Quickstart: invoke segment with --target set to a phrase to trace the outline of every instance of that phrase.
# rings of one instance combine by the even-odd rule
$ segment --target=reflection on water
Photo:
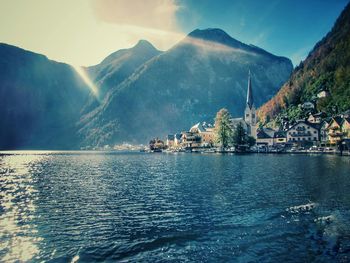
[[[40,155],[12,155],[5,158],[0,158],[0,221],[0,252],[2,256],[2,260],[7,262],[18,261],[27,261],[33,258],[38,252],[37,243],[41,241],[41,238],[37,236],[37,230],[36,225],[32,222],[36,209],[35,202],[38,198],[36,194],[35,185],[33,181],[32,174],[35,170],[38,163],[42,161],[44,157]]]
[[[350,249],[350,186],[349,174],[350,158],[333,156],[271,155],[232,155],[162,154],[74,152],[18,152],[0,156],[0,262],[57,260],[63,262],[110,261],[147,261],[152,262],[175,261],[188,262],[193,261],[288,262],[345,262],[349,261]]]

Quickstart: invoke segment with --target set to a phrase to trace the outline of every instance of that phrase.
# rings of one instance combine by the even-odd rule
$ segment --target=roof
[[[332,118],[330,123],[335,122],[340,126],[341,125],[343,120],[340,116],[337,116]]]
[[[178,140],[180,140],[182,136],[183,135],[178,133],[173,136]]]
[[[303,120],[298,120],[297,122],[290,127],[289,128],[287,131],[291,130],[292,129],[296,126],[301,123],[305,123],[304,124],[309,126],[315,129],[319,130],[321,126],[320,124],[315,123],[311,123],[307,121]]]
[[[341,114],[345,115],[350,115],[350,109],[348,110],[347,110]]]
[[[260,129],[262,130],[258,130],[257,135],[257,139],[272,139],[273,137],[268,134],[263,130],[265,129]]]
[[[261,128],[263,129],[259,129],[257,133],[257,137],[258,139],[262,139],[273,138],[276,131],[270,128]]]
[[[205,130],[201,123],[198,123],[196,124],[190,128],[190,132],[193,132],[193,130],[198,129],[199,133],[200,132],[206,131]]]
[[[251,109],[254,103],[253,98],[252,88],[251,81],[251,75],[249,70],[248,83],[247,94],[247,98],[246,102],[247,106]]]
[[[326,115],[326,113],[322,112],[317,112],[319,113],[312,114],[312,116],[317,117],[325,117]]]
[[[286,133],[283,131],[276,131],[274,134],[274,138],[285,138],[286,137]]]
[[[343,117],[342,125],[346,122],[348,122],[350,125],[350,117],[345,117],[344,119]]]
[[[247,124],[243,118],[231,118],[230,121],[233,127],[236,127],[240,122],[245,130],[246,128],[247,130]]]

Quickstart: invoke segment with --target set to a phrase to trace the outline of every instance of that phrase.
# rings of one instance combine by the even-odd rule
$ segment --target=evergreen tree
[[[223,108],[216,114],[215,123],[215,134],[216,142],[220,144],[223,147],[227,147],[231,141],[233,132],[232,130],[230,118],[231,120],[231,118],[230,114],[227,109]]]
[[[255,138],[251,136],[247,136],[247,137],[246,141],[249,146],[251,147],[255,145],[256,143],[256,139]]]
[[[236,147],[240,145],[245,145],[247,142],[247,140],[244,128],[243,127],[242,123],[239,122],[235,128],[234,127],[233,138],[233,143]]]

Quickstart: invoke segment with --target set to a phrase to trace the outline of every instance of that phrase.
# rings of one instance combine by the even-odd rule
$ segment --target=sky
[[[332,27],[336,19],[348,2],[348,0],[215,0],[30,0],[0,0],[0,42],[13,45],[45,55],[51,59],[75,65],[84,66],[95,65],[102,61],[105,57],[119,49],[132,47],[141,39],[149,40],[159,50],[167,50],[180,41],[189,33],[195,29],[216,28],[221,28],[234,38],[248,44],[256,45],[276,55],[289,57],[295,66],[305,58],[316,42],[322,39]]]

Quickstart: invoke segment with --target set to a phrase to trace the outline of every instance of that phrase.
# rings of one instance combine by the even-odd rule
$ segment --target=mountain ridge
[[[140,66],[133,74],[118,85],[109,89],[102,104],[92,112],[82,117],[79,127],[79,135],[82,139],[85,146],[119,143],[124,141],[137,142],[144,142],[152,136],[164,136],[166,132],[173,132],[177,129],[181,130],[187,128],[192,124],[201,120],[211,121],[217,110],[221,107],[229,107],[235,116],[242,114],[244,109],[247,76],[249,68],[256,70],[253,76],[256,86],[257,101],[259,105],[268,97],[273,95],[277,86],[282,84],[289,75],[292,69],[292,65],[289,59],[277,57],[267,52],[252,53],[248,52],[237,52],[237,49],[218,49],[212,42],[222,44],[223,41],[212,41],[208,43],[204,43],[193,40],[195,35],[197,39],[204,32],[194,30],[184,39],[168,50],[150,59]],[[205,39],[215,39],[215,36],[206,35]],[[224,35],[227,43],[233,39]],[[251,50],[250,46],[244,44],[244,49]],[[208,33],[218,33],[212,30]],[[226,34],[223,30],[220,34]]]
[[[308,101],[314,102],[317,111],[325,111],[329,115],[333,115],[350,109],[350,102],[348,98],[350,97],[350,2],[344,9],[329,32],[318,42],[310,52],[306,59],[295,68],[289,80],[285,83],[274,97],[263,105],[258,111],[258,115],[262,123],[266,123],[273,120],[278,124],[280,118],[292,118],[292,120],[306,117],[297,106]],[[329,92],[329,96],[322,98],[317,98],[317,94],[322,91]]]
[[[248,69],[253,69],[253,81],[256,86],[257,103],[261,104],[265,99],[273,95],[278,86],[289,76],[292,68],[291,62],[273,55],[255,54],[233,50],[212,49],[217,45],[199,45],[198,41],[192,42],[185,38],[167,51],[158,51],[149,41],[141,40],[132,48],[115,51],[98,64],[84,69],[99,90],[98,96],[94,96],[90,90],[72,66],[61,62],[55,62],[40,54],[6,44],[0,45],[0,88],[0,96],[7,99],[0,107],[2,118],[0,122],[0,149],[69,149],[84,146],[97,146],[122,142],[145,142],[152,136],[163,136],[168,132],[179,131],[200,120],[211,121],[217,110],[222,107],[228,107],[236,116],[243,112],[246,82]],[[12,52],[7,53],[6,45]]]

